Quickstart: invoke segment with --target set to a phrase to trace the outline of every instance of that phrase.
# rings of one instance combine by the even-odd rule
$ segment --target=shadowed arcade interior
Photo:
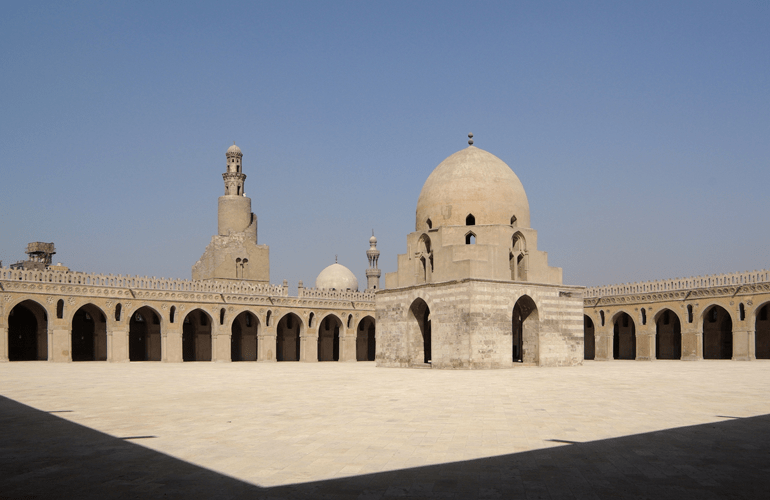
[[[258,345],[259,321],[255,315],[247,311],[243,311],[233,321],[231,328],[231,361],[257,361]]]
[[[636,339],[635,324],[632,318],[626,313],[622,311],[615,319],[613,330],[613,358],[617,359],[632,360],[636,359]]]
[[[72,344],[72,361],[107,361],[107,355],[106,317],[100,308],[92,304],[86,304],[79,308],[74,315],[72,321],[71,340]]]
[[[538,364],[539,317],[537,307],[532,298],[526,295],[524,295],[517,300],[512,313],[512,358],[514,362],[521,362],[531,364]]]
[[[356,361],[375,361],[376,344],[375,329],[375,319],[371,316],[366,316],[359,322],[356,337]]]
[[[201,309],[195,309],[187,314],[183,321],[183,337],[182,339],[183,361],[211,361],[212,357],[212,337],[211,332],[212,318],[206,312]]]
[[[681,334],[681,324],[677,315],[669,309],[665,309],[658,314],[656,322],[656,332],[655,347],[656,351],[655,355],[656,359],[665,359],[676,360],[681,359],[681,345],[682,341]]]
[[[161,331],[160,318],[156,311],[149,307],[143,306],[133,313],[129,322],[129,361],[161,361]]]
[[[304,328],[300,319],[295,313],[289,313],[282,317],[277,325],[276,346],[277,361],[300,361],[300,337]]]
[[[703,318],[703,359],[731,359],[733,350],[732,341],[732,319],[727,311],[719,305],[714,305],[705,310]]]
[[[8,361],[48,360],[48,319],[45,309],[39,304],[31,300],[25,300],[14,306],[11,310],[7,319],[8,323]]]
[[[339,361],[340,343],[340,334],[342,323],[336,315],[329,314],[319,322],[318,335],[318,361]]]

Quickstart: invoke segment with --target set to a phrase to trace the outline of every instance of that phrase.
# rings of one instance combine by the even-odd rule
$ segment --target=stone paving
[[[0,499],[25,497],[118,498],[164,497],[281,498],[745,498],[770,498],[770,361],[737,362],[727,361],[612,361],[560,368],[518,367],[510,370],[460,371],[376,368],[373,363],[79,363],[15,362],[0,365]]]

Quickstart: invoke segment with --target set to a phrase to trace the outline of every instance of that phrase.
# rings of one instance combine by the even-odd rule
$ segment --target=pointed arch
[[[28,299],[20,302],[11,308],[7,318],[8,331],[7,329],[8,341],[7,345],[9,361],[48,360],[48,320],[46,311],[44,306],[33,300]]]
[[[374,317],[367,315],[359,321],[357,330],[356,341],[356,357],[357,361],[375,361],[376,346],[375,329],[375,321]]]
[[[300,341],[301,337],[304,332],[304,325],[299,316],[294,313],[289,312],[279,319],[276,329],[276,357],[277,361],[300,361]]]
[[[337,315],[329,313],[319,322],[317,342],[318,361],[339,361],[340,345],[340,335],[342,330],[343,324],[340,318]]]
[[[613,316],[613,359],[620,359],[631,360],[636,359],[636,339],[635,324],[633,319],[629,314],[624,311],[620,311]]]
[[[515,303],[512,313],[512,360],[515,362],[521,362],[531,364],[539,364],[539,332],[540,330],[538,309],[533,299],[527,295],[523,295]]]
[[[161,361],[162,357],[161,348],[161,328],[160,315],[156,310],[149,306],[145,305],[134,311],[129,319],[129,361]]]
[[[408,341],[410,345],[410,361],[414,364],[427,364],[432,362],[432,323],[429,305],[421,298],[416,298],[412,303],[407,313],[408,323]]]
[[[231,326],[231,361],[256,361],[258,350],[259,318],[250,311],[246,310],[237,314],[233,319]]]
[[[471,213],[466,216],[466,226],[471,226],[475,225],[475,216]]]
[[[520,231],[516,231],[513,235],[511,241],[511,248],[509,254],[509,266],[512,281],[527,281],[528,259],[528,255],[527,251],[526,240],[524,236]]]
[[[658,312],[655,316],[656,334],[655,343],[656,359],[681,359],[681,346],[682,342],[681,331],[681,322],[678,315],[672,310],[665,308]]]
[[[71,319],[71,351],[72,361],[107,361],[107,355],[106,318],[102,309],[92,303],[86,303],[76,310]]]
[[[183,361],[212,361],[212,327],[213,319],[207,312],[202,309],[195,309],[187,313],[183,320]]]
[[[471,245],[476,243],[476,236],[472,231],[465,234],[465,241],[466,245]]]
[[[732,359],[732,352],[733,348],[732,335],[733,322],[732,318],[727,310],[718,304],[713,304],[704,309],[703,316],[702,329],[703,359]]]

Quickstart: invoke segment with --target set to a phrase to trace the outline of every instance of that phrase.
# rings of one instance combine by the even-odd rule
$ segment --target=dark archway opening
[[[47,315],[44,308],[39,304],[31,300],[26,300],[16,305],[10,312],[8,319],[8,357],[9,361],[47,360],[48,356],[48,337],[47,332],[48,326]]]
[[[231,329],[231,361],[257,361],[259,321],[256,316],[250,312],[244,311],[237,316],[233,321]]]
[[[757,311],[755,325],[755,357],[758,359],[770,359],[770,303],[764,305]]]
[[[595,360],[595,329],[594,324],[591,318],[584,314],[584,360]]]
[[[200,309],[195,309],[186,315],[183,321],[183,361],[211,361],[212,357],[212,341],[211,330],[212,319],[207,313]]]
[[[107,361],[106,317],[101,309],[92,304],[86,304],[78,309],[74,315],[72,321],[72,331],[71,335],[72,349],[72,361]]]
[[[656,359],[681,359],[681,324],[678,315],[667,309],[660,313],[656,322],[656,340],[655,345],[656,355]]]
[[[129,357],[130,361],[161,361],[161,335],[160,316],[150,307],[144,306],[132,314],[129,323]]]
[[[357,361],[375,361],[375,322],[374,318],[370,316],[366,316],[359,322],[357,331],[356,342],[356,357]]]
[[[328,315],[319,323],[318,336],[318,361],[339,361],[340,330],[343,324],[335,315]]]
[[[538,364],[539,326],[539,320],[537,308],[533,300],[529,296],[525,295],[518,299],[514,306],[512,314],[512,360],[515,362],[523,362],[533,364]]]
[[[410,330],[414,332],[412,339],[414,356],[412,362],[419,363],[431,363],[432,359],[432,339],[430,310],[427,304],[424,300],[417,298],[410,307],[409,316],[412,321]]]
[[[713,305],[705,311],[703,322],[703,359],[732,359],[732,320],[728,312],[722,307],[717,305]]]
[[[277,326],[276,347],[277,361],[300,361],[300,344],[301,322],[298,316],[293,313],[289,313],[281,318]]]
[[[633,360],[636,359],[636,345],[635,324],[633,320],[627,313],[623,312],[615,319],[613,334],[613,359]]]

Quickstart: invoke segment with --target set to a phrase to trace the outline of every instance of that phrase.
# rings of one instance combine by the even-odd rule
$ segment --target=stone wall
[[[419,305],[424,301],[430,311],[430,326],[431,366],[437,368],[505,368],[514,366],[512,326],[513,309],[520,297],[527,296],[534,302],[535,310],[530,323],[525,324],[524,347],[524,361],[541,366],[559,366],[580,364],[583,356],[582,287],[487,280],[467,279],[458,281],[428,284],[377,291],[376,296],[377,332],[377,366],[424,366],[424,344]]]

